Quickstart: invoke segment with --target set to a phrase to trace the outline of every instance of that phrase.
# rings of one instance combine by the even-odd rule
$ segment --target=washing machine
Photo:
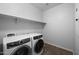
[[[24,34],[26,35],[20,35],[16,36],[6,37],[3,39],[3,54],[6,55],[31,55],[32,54],[31,41],[31,40],[28,34]]]
[[[31,36],[32,44],[32,54],[35,55],[41,55],[43,52],[44,41],[43,40],[43,35],[39,33],[31,33],[30,36]]]

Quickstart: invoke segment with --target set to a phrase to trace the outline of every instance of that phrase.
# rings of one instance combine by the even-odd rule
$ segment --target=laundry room
[[[79,53],[78,41],[79,37],[78,38],[79,34],[78,35],[79,30],[78,30],[79,28],[78,22],[79,18],[79,10],[78,12],[79,7],[79,3],[0,3],[0,55],[78,55]]]

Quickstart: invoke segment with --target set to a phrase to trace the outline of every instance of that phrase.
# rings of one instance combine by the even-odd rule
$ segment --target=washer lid
[[[32,51],[30,47],[26,45],[19,47],[15,50],[13,52],[11,55],[31,55],[32,53]]]
[[[42,50],[44,45],[44,41],[41,39],[37,41],[34,47],[34,51],[37,53],[40,53]]]

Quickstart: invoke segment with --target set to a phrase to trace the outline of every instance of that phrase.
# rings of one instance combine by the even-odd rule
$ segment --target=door
[[[32,53],[31,48],[30,47],[25,45],[26,46],[22,46],[13,51],[12,55],[31,55]]]
[[[41,39],[37,41],[34,47],[34,52],[36,53],[40,53],[42,51],[44,44],[43,40]]]
[[[78,54],[79,56],[79,3],[76,3],[75,6],[75,19],[76,17],[75,22],[75,54]]]

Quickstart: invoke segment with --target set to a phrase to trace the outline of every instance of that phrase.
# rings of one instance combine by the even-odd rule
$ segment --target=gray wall
[[[15,16],[29,19],[33,20],[42,21],[42,11],[32,5],[28,3],[0,3],[0,14],[5,14]]]
[[[44,21],[48,22],[47,23],[43,31],[44,37],[45,42],[46,42],[52,45],[55,45],[62,48],[72,51],[74,50],[74,46],[73,48],[74,44],[74,41],[73,43],[74,39],[74,33],[75,29],[73,28],[75,28],[74,21],[74,4],[62,4],[60,5],[55,7],[48,10],[43,13],[44,17],[43,16],[44,20]]]

